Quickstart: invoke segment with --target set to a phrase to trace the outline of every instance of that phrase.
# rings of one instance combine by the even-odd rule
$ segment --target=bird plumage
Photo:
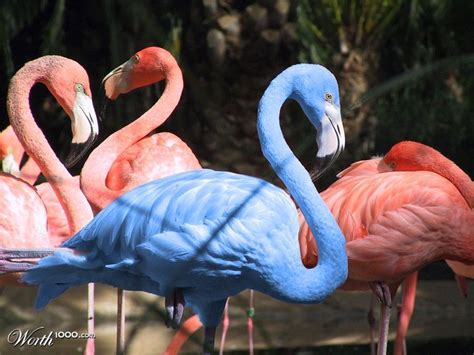
[[[303,211],[319,243],[320,261],[316,268],[309,270],[302,265],[297,242],[298,222],[295,205],[284,191],[260,179],[232,173],[201,170],[182,173],[142,185],[120,197],[97,215],[95,219],[63,245],[68,248],[75,249],[78,255],[54,255],[41,260],[38,266],[28,271],[24,278],[27,283],[41,284],[37,305],[42,306],[65,288],[84,282],[98,281],[125,288],[147,287],[147,291],[166,296],[172,290],[182,290],[187,303],[191,304],[206,326],[213,328],[219,321],[227,298],[246,288],[252,288],[284,301],[300,303],[314,303],[322,301],[347,277],[347,264],[344,252],[344,239],[329,211],[323,203],[308,174],[284,141],[278,126],[275,104],[281,104],[290,96],[303,106],[311,122],[317,129],[327,120],[335,131],[318,130],[317,140],[323,145],[329,135],[336,135],[337,144],[325,152],[328,161],[339,152],[344,139],[338,104],[337,84],[333,75],[323,67],[316,65],[297,65],[288,69],[273,80],[261,100],[258,116],[258,131],[264,153]],[[208,338],[213,340],[212,330]],[[45,275],[46,268],[52,271]]]
[[[272,284],[279,281],[271,279],[271,274],[262,276],[258,270],[277,268],[279,263],[294,267],[295,271],[304,267],[298,261],[299,252],[297,241],[298,222],[295,207],[288,195],[282,190],[262,180],[230,173],[207,170],[198,170],[161,179],[139,186],[116,200],[96,216],[92,222],[62,245],[85,255],[68,255],[64,252],[40,261],[38,268],[30,270],[24,278],[27,283],[61,283],[64,287],[69,285],[64,276],[64,267],[73,268],[66,273],[71,277],[70,286],[90,281],[107,283],[121,288],[123,278],[128,279],[133,275],[143,281],[142,290],[164,296],[174,287],[183,288],[187,301],[199,308],[201,299],[205,297],[207,301],[219,301],[250,287],[268,293],[264,282]],[[44,286],[38,296],[38,305],[44,306],[57,293]],[[285,259],[274,250],[274,244],[286,250]],[[47,276],[43,273],[42,268],[49,268]],[[84,278],[74,276],[84,272]],[[245,238],[251,234],[258,238]],[[240,279],[245,279],[245,284],[240,283]],[[200,201],[191,205],[189,201]],[[53,258],[57,258],[57,265],[53,262]],[[248,279],[254,281],[249,286]]]

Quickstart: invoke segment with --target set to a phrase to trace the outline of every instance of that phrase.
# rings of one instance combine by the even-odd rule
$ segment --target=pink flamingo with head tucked
[[[93,217],[92,211],[85,197],[78,187],[77,182],[69,173],[56,156],[33,118],[29,105],[29,92],[36,83],[43,83],[55,97],[71,119],[73,136],[73,150],[67,161],[74,161],[79,147],[88,146],[97,134],[98,129],[96,116],[92,103],[88,77],[84,69],[75,61],[59,56],[44,56],[25,64],[14,76],[11,80],[8,93],[7,106],[11,124],[22,146],[37,165],[55,192],[66,214],[71,234],[77,231]],[[42,255],[41,249],[45,249],[44,253],[49,253],[53,243],[48,236],[46,224],[46,211],[43,203],[33,187],[24,181],[11,176],[2,174],[5,183],[0,185],[9,193],[2,194],[1,203],[6,203],[9,208],[2,208],[2,247],[15,248],[36,248],[36,255],[22,254],[26,257],[37,257]],[[21,269],[22,263],[5,262],[1,265],[10,270]],[[88,339],[86,353],[94,353],[93,339]],[[93,332],[93,322],[89,319],[89,332]],[[19,221],[21,217],[21,223],[10,223]],[[29,226],[30,221],[35,226]],[[28,229],[23,229],[28,223]],[[9,257],[19,256],[13,254]]]
[[[416,271],[433,261],[447,259],[474,264],[474,213],[467,202],[466,191],[472,191],[472,181],[456,166],[438,153],[437,169],[449,173],[444,177],[429,171],[393,171],[408,169],[403,163],[402,156],[412,158],[414,154],[429,152],[431,148],[416,142],[401,142],[393,147],[385,157],[357,162],[337,175],[340,179],[321,194],[337,221],[347,240],[346,250],[349,258],[349,278],[341,290],[360,290],[373,289],[381,303],[381,325],[378,354],[385,354],[391,301],[401,282],[406,279],[411,285],[408,289],[416,287]],[[306,221],[301,215],[299,236],[302,260],[307,267],[314,267],[317,262],[317,249]],[[199,328],[199,320],[194,316],[186,321],[167,349],[167,354],[176,354],[184,342],[182,338]],[[405,324],[414,308],[402,308],[401,323]],[[433,158],[425,154],[426,162]]]
[[[110,72],[103,80],[107,98],[114,100],[122,94],[166,79],[166,87],[160,99],[146,112],[133,122],[108,137],[90,154],[81,172],[81,187],[96,213],[115,199],[134,187],[149,181],[178,173],[202,168],[197,159],[189,147],[179,137],[167,132],[149,135],[155,129],[163,124],[169,117],[179,102],[183,88],[183,80],[181,71],[174,57],[167,50],[157,47],[148,47],[136,53],[126,62]],[[117,351],[124,352],[124,330],[123,291],[118,289],[118,326]]]
[[[427,146],[410,142],[404,142],[393,147],[387,154],[384,159],[387,164],[395,171],[427,171],[435,173],[447,179],[457,188],[468,204],[472,211],[474,207],[474,183],[468,175],[463,171],[453,162],[434,149]],[[406,353],[405,339],[414,307],[416,292],[417,272],[403,283],[403,291],[401,308],[394,347],[394,354],[399,355]],[[461,291],[465,297],[467,293],[464,277],[474,278],[474,265],[467,265],[457,261],[450,260],[446,260],[448,264],[455,273]]]

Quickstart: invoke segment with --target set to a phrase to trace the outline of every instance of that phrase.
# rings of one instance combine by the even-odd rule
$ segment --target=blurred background
[[[1,0],[0,5],[0,130],[8,125],[5,101],[9,80],[24,63],[45,54],[59,54],[79,61],[89,73],[97,112],[101,111],[103,96],[100,85],[102,78],[112,69],[146,46],[161,46],[172,52],[177,59],[184,74],[185,86],[181,102],[171,118],[158,131],[172,131],[186,141],[204,166],[258,176],[279,183],[261,153],[255,127],[257,102],[272,78],[291,64],[306,62],[323,64],[335,74],[339,81],[347,143],[346,149],[334,166],[316,185],[322,190],[335,179],[335,174],[352,162],[386,152],[393,144],[402,140],[415,140],[433,146],[455,162],[472,177],[474,170],[474,145],[473,94],[474,42],[472,38],[472,20],[474,16],[474,2],[441,0],[412,1],[404,0],[300,0],[235,0],[151,1],[100,0],[90,1],[56,0]],[[422,291],[435,308],[422,304],[420,312],[415,311],[412,353],[472,353],[474,349],[474,307],[472,299],[464,300],[458,294],[450,271],[440,262],[422,272]],[[261,348],[299,348],[300,353],[367,353],[369,347],[331,347],[318,350],[315,346],[341,344],[365,344],[368,334],[365,318],[368,296],[343,294],[330,299],[346,314],[349,310],[360,313],[349,317],[352,323],[345,324],[347,318],[329,313],[326,326],[321,326],[321,307],[314,307],[314,317],[302,322],[287,322],[295,308],[280,303],[269,305],[269,314],[280,312],[288,315],[279,320],[282,334],[301,334],[279,344],[277,330],[265,329],[264,309],[257,342]],[[54,309],[29,317],[24,311],[32,312],[33,292],[24,290],[7,291],[1,301],[1,325],[6,331],[25,324],[52,324],[59,313],[73,324],[86,314],[79,311],[85,306],[83,289],[71,294],[71,305],[62,300]],[[30,98],[33,114],[59,157],[65,157],[69,149],[69,121],[44,86],[38,85],[32,91]],[[100,127],[99,142],[116,130],[134,120],[158,99],[165,86],[158,84],[122,96],[109,105]],[[296,103],[288,102],[282,111],[281,120],[286,138],[308,169],[312,167],[316,146],[313,136],[307,133],[310,127]],[[137,308],[132,314],[133,321],[151,327],[150,336],[160,328],[167,340],[173,333],[161,327],[160,308],[149,296],[141,295],[132,299]],[[113,293],[104,288],[103,309],[112,309],[97,317],[103,324],[103,343],[113,347]],[[245,348],[245,297],[237,308],[234,316],[240,319],[242,328],[231,334],[229,341],[234,350]],[[2,338],[0,342],[0,354],[12,353]],[[17,300],[17,311],[6,311],[12,299]],[[148,350],[136,350],[129,343],[129,353],[145,354]],[[453,330],[436,333],[436,323]],[[303,333],[298,333],[298,323],[308,323]],[[83,160],[70,171],[75,174],[80,172]],[[76,341],[73,349],[80,350],[81,343]],[[448,313],[447,320],[435,312]],[[65,317],[65,311],[78,316]]]

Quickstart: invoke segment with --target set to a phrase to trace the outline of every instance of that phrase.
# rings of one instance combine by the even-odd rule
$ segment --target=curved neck
[[[66,214],[72,233],[76,232],[93,217],[91,209],[87,201],[72,177],[56,156],[42,132],[36,124],[29,106],[29,94],[32,86],[39,82],[45,84],[51,92],[51,81],[47,74],[48,66],[42,66],[40,61],[33,63],[28,63],[15,74],[10,83],[7,100],[7,106],[10,122],[19,140],[28,154],[36,163],[47,180],[54,190]]]
[[[128,148],[146,136],[166,121],[178,104],[183,88],[183,79],[179,66],[170,70],[167,74],[167,82],[165,90],[159,100],[145,113],[133,122],[114,133],[105,140],[91,153],[84,166],[81,172],[81,186],[87,198],[95,210],[98,211],[102,209],[122,194],[127,191],[126,187],[121,190],[111,190],[106,184],[107,175],[114,161]]]
[[[472,210],[474,207],[474,183],[468,175],[453,162],[441,155],[442,158],[437,159],[436,163],[430,170],[442,176],[450,181],[459,191],[466,201]]]
[[[279,114],[282,105],[287,98],[291,98],[293,92],[292,83],[280,80],[281,76],[274,79],[260,101],[257,126],[262,148],[264,154],[299,206],[314,236],[318,249],[318,266],[313,269],[307,269],[302,265],[292,272],[294,280],[288,280],[288,273],[280,283],[278,298],[291,300],[293,302],[317,302],[321,301],[336,289],[347,278],[347,258],[345,252],[345,240],[334,218],[317,191],[308,173],[286,144],[279,123]],[[297,242],[297,236],[295,236],[295,245]],[[292,287],[287,287],[290,281]]]

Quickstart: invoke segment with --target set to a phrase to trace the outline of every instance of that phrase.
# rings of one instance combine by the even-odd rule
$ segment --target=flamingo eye
[[[391,161],[389,164],[389,167],[393,170],[395,170],[396,166],[396,165],[395,161]]]
[[[138,54],[135,54],[131,59],[134,64],[138,62],[139,62],[140,58]]]
[[[85,90],[83,85],[79,83],[78,83],[76,84],[75,85],[75,90],[76,92],[80,92],[85,94]]]
[[[333,95],[330,93],[326,93],[325,96],[325,100],[331,103],[333,102]]]

